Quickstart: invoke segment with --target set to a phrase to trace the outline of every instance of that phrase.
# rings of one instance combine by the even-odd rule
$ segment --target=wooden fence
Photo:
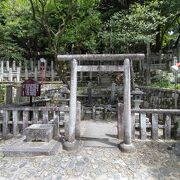
[[[69,106],[55,107],[28,107],[22,106],[20,107],[10,106],[1,107],[0,120],[0,132],[4,140],[8,138],[9,134],[15,136],[19,134],[24,134],[25,128],[32,124],[39,123],[50,123],[51,120],[57,118],[60,123],[64,122],[68,122],[69,114]],[[139,138],[145,140],[150,137],[155,140],[162,138],[160,133],[159,135],[160,130],[163,130],[163,135],[164,139],[168,139],[172,138],[172,130],[175,126],[175,118],[180,117],[180,110],[176,109],[132,109],[132,139]],[[123,109],[123,104],[118,104],[118,138],[123,139],[125,127],[124,128]],[[81,106],[78,106],[77,111],[77,118],[78,122],[76,125],[76,131],[80,136],[80,132]],[[117,108],[112,108],[111,111],[113,112],[117,112]],[[95,112],[93,111],[93,117]],[[63,119],[61,118],[63,113]]]
[[[176,117],[180,116],[180,110],[176,109],[132,109],[132,138],[136,138],[135,133],[137,130],[140,138],[140,139],[145,140],[146,140],[147,136],[147,133],[150,133],[150,137],[154,140],[156,140],[160,138],[159,130],[162,129],[163,129],[163,135],[164,139],[168,139],[172,138],[172,129],[174,128],[175,122],[175,117]],[[136,117],[140,117],[137,119],[136,121]]]
[[[17,63],[15,61],[11,62],[9,61],[5,61],[1,60],[0,63],[0,82],[19,82],[22,80],[30,78],[41,81],[42,79],[42,71],[41,62],[40,60],[34,61],[33,60],[29,61],[27,60],[23,62],[20,62],[17,67]],[[55,78],[57,78],[56,76],[57,74],[54,69],[54,62],[52,61],[45,61],[44,64],[44,76],[45,80],[49,80],[54,81]]]
[[[25,130],[25,128],[32,124],[39,123],[48,123],[53,119],[57,118],[60,120],[61,120],[60,116],[63,111],[64,115],[64,121],[68,119],[69,108],[68,106],[56,107],[27,107],[21,106],[23,107],[16,107],[12,106],[8,107],[1,107],[1,111],[0,128],[0,133],[2,133],[2,137],[5,139],[8,137],[9,133],[13,135],[14,136],[20,134],[18,133],[24,134]]]

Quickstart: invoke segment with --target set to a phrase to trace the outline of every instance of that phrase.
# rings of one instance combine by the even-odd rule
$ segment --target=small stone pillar
[[[116,85],[113,81],[111,88],[111,104],[114,104],[115,102],[115,95],[116,89]]]
[[[80,130],[81,116],[81,102],[77,101],[77,108],[76,121],[75,135],[76,138],[80,138]]]
[[[63,145],[65,150],[72,150],[76,148],[77,147],[77,143],[75,139],[75,134],[76,118],[77,108],[76,110],[77,96],[77,60],[73,59],[71,62],[71,77],[70,94],[70,107],[69,118],[66,137],[65,137],[66,139],[64,140],[66,140]]]
[[[131,85],[130,68],[130,63],[129,59],[125,59],[124,62],[124,111],[123,115],[124,121],[124,139],[123,143],[120,144],[120,149],[124,152],[133,152],[134,150],[134,146],[132,144],[132,132],[131,125],[132,127],[131,116],[131,95],[130,93],[131,89]]]
[[[92,105],[92,83],[90,81],[88,84],[87,90],[88,100],[88,104],[91,105]]]
[[[15,100],[16,102],[15,103],[19,104],[20,103],[21,95],[21,90],[22,90],[21,86],[17,86],[16,89],[16,96]]]
[[[7,85],[6,88],[6,93],[5,100],[5,104],[12,104],[12,85]]]
[[[118,103],[118,118],[117,123],[118,121],[117,125],[118,135],[118,139],[123,139],[124,137],[124,120],[123,115],[124,105],[120,103]]]

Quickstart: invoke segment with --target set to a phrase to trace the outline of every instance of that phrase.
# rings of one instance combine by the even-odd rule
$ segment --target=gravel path
[[[139,180],[143,179],[150,180],[161,179],[163,180],[180,179],[180,142],[176,141],[164,141],[160,140],[155,142],[156,141],[142,141],[136,140],[134,144],[136,148],[136,152],[132,154],[123,153],[116,147],[112,148],[94,147],[84,147],[83,145],[76,151],[72,152],[68,152],[63,150],[54,156],[23,157],[6,157],[2,154],[0,154],[0,180],[12,180],[18,179],[28,180],[26,179],[35,180],[60,180],[69,179],[88,180],[92,179],[103,180],[107,180],[111,179],[114,180],[135,179]],[[13,139],[5,141],[0,140],[0,148],[5,144],[10,144],[13,140]]]

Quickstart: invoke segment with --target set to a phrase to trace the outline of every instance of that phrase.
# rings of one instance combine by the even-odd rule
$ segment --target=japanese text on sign
[[[39,85],[37,84],[24,84],[23,87],[24,91],[24,95],[29,96],[37,96],[37,92],[39,91]]]
[[[39,83],[35,81],[30,79],[31,80],[27,80],[22,83],[22,96],[40,96],[40,91],[41,87]]]

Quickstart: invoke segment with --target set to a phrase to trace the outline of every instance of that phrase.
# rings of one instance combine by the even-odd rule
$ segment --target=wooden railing
[[[23,106],[19,107],[11,106],[10,107],[6,106],[7,107],[3,106],[5,107],[1,107],[0,129],[0,133],[2,133],[3,138],[6,139],[9,133],[12,134],[13,134],[13,136],[17,135],[20,133],[24,134],[25,130],[25,128],[32,124],[39,123],[48,123],[53,119],[58,118],[60,121],[60,113],[63,112],[64,112],[64,119],[67,119],[68,117],[69,112],[69,108],[68,106],[56,107],[27,107]]]
[[[164,139],[168,139],[172,138],[171,136],[172,132],[172,128],[174,128],[174,120],[175,116],[180,116],[180,110],[176,109],[136,109],[132,109],[132,138],[135,138],[135,131],[139,131],[140,139],[145,140],[147,137],[147,129],[150,129],[151,137],[153,140],[157,140],[159,137],[159,130],[162,129],[163,129],[163,135]],[[147,119],[149,119],[149,122],[147,122]],[[138,119],[136,118],[139,117]],[[160,117],[161,115],[161,119]]]

